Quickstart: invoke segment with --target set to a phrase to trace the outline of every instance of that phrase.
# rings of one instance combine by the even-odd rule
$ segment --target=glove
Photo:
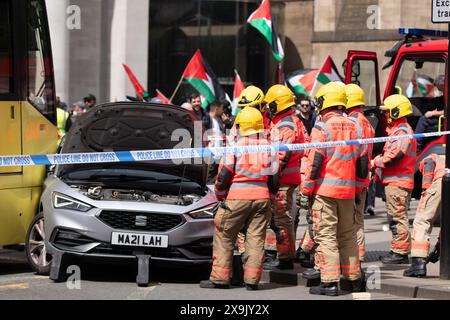
[[[225,201],[224,200],[220,200],[222,201],[219,201],[219,207],[225,210],[230,210],[228,206],[227,206]]]

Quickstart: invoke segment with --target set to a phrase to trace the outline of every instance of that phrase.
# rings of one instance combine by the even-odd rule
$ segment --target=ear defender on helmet
[[[277,111],[278,105],[276,101],[272,101],[274,102],[269,103],[269,109],[272,115],[276,115],[277,113]]]
[[[320,96],[319,98],[315,98],[313,99],[313,103],[314,107],[318,110],[321,110],[323,106],[323,104],[325,100],[324,96]]]
[[[396,107],[392,109],[391,112],[391,117],[395,119],[397,119],[399,117],[400,113],[400,109],[397,107]]]

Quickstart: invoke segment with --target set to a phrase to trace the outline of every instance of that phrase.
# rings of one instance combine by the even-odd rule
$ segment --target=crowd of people
[[[309,290],[312,295],[338,296],[341,277],[347,289],[353,293],[365,290],[364,275],[361,265],[365,258],[364,214],[368,191],[373,180],[382,184],[386,195],[386,205],[392,236],[389,254],[380,258],[383,264],[409,264],[409,254],[412,254],[411,265],[403,274],[410,277],[425,277],[433,220],[438,216],[441,198],[440,185],[444,172],[444,161],[442,156],[433,153],[417,164],[423,175],[423,193],[417,211],[413,232],[410,233],[407,212],[414,183],[417,149],[417,140],[403,137],[385,143],[382,153],[373,158],[373,144],[348,144],[331,148],[313,148],[303,151],[260,152],[257,156],[250,154],[225,155],[221,160],[215,182],[215,192],[220,205],[214,219],[213,263],[210,279],[200,282],[200,288],[226,289],[233,285],[245,285],[248,290],[257,290],[264,269],[293,270],[296,257],[303,266],[311,267],[302,274],[305,279],[321,281]],[[320,88],[313,101],[316,112],[311,108],[311,100],[306,97],[295,97],[290,88],[276,84],[265,94],[258,88],[249,85],[240,95],[238,105],[241,109],[225,141],[236,146],[249,146],[271,144],[301,144],[307,142],[347,141],[374,138],[374,129],[364,115],[365,93],[358,85],[332,82]],[[394,137],[414,134],[406,118],[413,114],[413,106],[406,96],[395,94],[386,99],[380,108],[388,137]],[[295,243],[299,212],[292,214],[293,201],[307,212],[308,227],[297,249]],[[220,119],[223,106],[213,104],[208,115],[200,114],[212,128],[224,128],[212,123]],[[190,101],[194,112],[203,113],[194,95]]]

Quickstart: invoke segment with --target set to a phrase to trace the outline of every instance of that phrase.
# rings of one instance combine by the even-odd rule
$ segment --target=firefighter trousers
[[[273,210],[273,217],[275,226],[278,230],[276,238],[278,257],[279,260],[284,261],[290,261],[294,259],[295,255],[295,243],[294,222],[292,214],[293,198],[294,193],[297,186],[295,185],[282,185],[277,194]]]
[[[313,197],[312,212],[314,224],[315,240],[318,245],[317,250],[317,255],[321,273],[321,282],[326,283],[339,282],[341,272],[345,279],[352,280],[358,280],[361,276],[356,232],[355,225],[355,204],[354,199],[337,199],[316,195]]]
[[[261,278],[262,272],[262,266],[264,259],[264,242],[267,228],[271,218],[270,203],[269,199],[261,200],[228,200],[225,202],[227,209],[221,208],[220,207],[214,219],[215,229],[213,244],[213,265],[210,280],[215,283],[220,284],[229,284],[232,270],[232,265],[234,249],[239,232],[245,227],[246,232],[245,237],[244,280],[247,284],[258,284]]]
[[[401,255],[408,255],[411,250],[411,237],[409,229],[408,211],[409,201],[412,191],[408,189],[402,188],[395,186],[387,185],[385,188],[387,213],[390,223],[390,227],[392,232],[391,251]]]
[[[426,258],[428,256],[430,248],[430,235],[432,230],[433,222],[440,216],[441,208],[442,178],[434,181],[430,187],[423,192],[419,203],[414,221],[414,226],[412,236],[412,249],[411,253],[412,257]]]
[[[356,206],[355,217],[355,225],[356,229],[358,246],[359,256],[360,261],[365,261],[365,246],[364,223],[364,212],[365,204],[367,196],[367,189],[364,188],[360,193],[356,194],[355,202]]]

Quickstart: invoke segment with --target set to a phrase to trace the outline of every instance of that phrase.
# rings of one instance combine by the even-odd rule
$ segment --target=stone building
[[[134,91],[122,67],[122,63],[129,65],[146,88],[153,94],[156,88],[170,96],[192,54],[199,47],[225,88],[231,94],[235,68],[244,80],[266,88],[275,82],[277,65],[267,44],[260,34],[246,24],[246,19],[260,1],[254,0],[46,0],[50,23],[58,94],[66,101],[73,102],[90,93],[97,95],[99,102],[121,100],[127,95],[134,95]],[[331,55],[339,69],[351,49],[376,51],[382,66],[386,60],[383,53],[392,47],[400,37],[398,33],[398,27],[441,28],[446,25],[432,25],[431,20],[431,1],[413,0],[271,0],[272,14],[277,22],[286,53],[283,70],[287,73],[305,68],[319,68],[327,55]],[[192,89],[184,83],[175,101],[179,101]],[[388,75],[388,71],[381,71],[382,89]],[[72,20],[79,17],[79,29]]]

